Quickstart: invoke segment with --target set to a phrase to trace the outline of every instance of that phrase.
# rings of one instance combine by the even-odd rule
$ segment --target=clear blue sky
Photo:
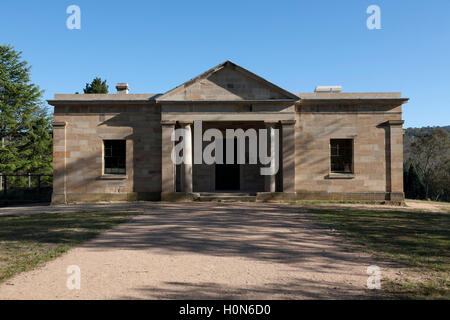
[[[111,91],[115,91],[115,82],[129,82],[132,93],[162,93],[228,59],[292,92],[312,92],[316,85],[342,85],[345,91],[400,91],[412,100],[404,107],[405,126],[450,125],[450,0],[412,1],[395,0],[295,1],[232,0],[224,1],[136,1],[76,0],[32,1],[16,0],[3,2],[0,9],[0,43],[13,45],[33,67],[32,78],[45,92],[45,99],[52,98],[54,93],[80,93],[86,82],[97,76],[107,79]],[[67,30],[66,25],[66,7],[76,3],[81,9],[81,30]],[[382,30],[368,30],[366,26],[367,6],[375,4],[381,8]]]

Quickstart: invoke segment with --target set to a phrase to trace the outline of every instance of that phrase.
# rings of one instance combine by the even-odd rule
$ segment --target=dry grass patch
[[[130,212],[85,212],[81,213],[50,213],[0,216],[0,282],[12,277],[18,273],[30,270],[65,253],[70,249],[90,239],[120,223],[129,221],[136,213]]]
[[[316,207],[311,210],[320,218],[320,222],[327,227],[338,231],[344,236],[364,250],[373,254],[380,259],[387,259],[398,263],[406,267],[413,272],[421,275],[420,279],[385,280],[383,289],[388,297],[414,299],[450,299],[450,214],[449,210],[442,212],[427,212],[400,210],[375,210],[355,208],[324,208]]]

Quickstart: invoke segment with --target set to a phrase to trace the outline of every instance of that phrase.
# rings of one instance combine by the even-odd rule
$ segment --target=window
[[[330,142],[331,167],[331,173],[353,173],[353,139],[331,139]]]
[[[125,163],[126,157],[126,140],[104,140],[104,174],[126,174],[126,167]]]

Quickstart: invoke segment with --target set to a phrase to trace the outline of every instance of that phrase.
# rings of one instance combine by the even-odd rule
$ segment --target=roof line
[[[357,103],[360,102],[385,103],[399,103],[403,104],[409,101],[409,98],[338,98],[322,99],[308,98],[304,98],[297,102],[297,104],[314,103],[335,103],[344,102],[342,103],[355,102]]]
[[[168,104],[181,103],[179,104],[188,103],[200,103],[198,104],[205,103],[231,103],[242,104],[249,103],[247,104],[256,103],[296,103],[294,102],[301,100],[299,99],[295,100],[287,99],[268,99],[264,100],[158,100],[157,103],[160,104]]]
[[[270,82],[265,79],[234,63],[228,60],[212,68],[193,78],[170,90],[165,93],[158,98],[159,101],[161,98],[168,97],[174,93],[177,90],[182,87],[186,87],[198,80],[203,79],[212,74],[222,69],[227,66],[229,66],[233,69],[241,73],[255,81],[259,82],[276,90],[282,93],[293,100],[298,100],[301,98],[296,95]]]
[[[144,104],[142,103],[156,104],[156,100],[152,99],[144,99],[136,100],[138,99],[120,100],[77,100],[71,99],[73,100],[46,100],[48,104],[55,106],[55,105],[68,104]]]

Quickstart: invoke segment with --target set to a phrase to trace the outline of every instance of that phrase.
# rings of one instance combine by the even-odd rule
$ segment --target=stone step
[[[241,195],[227,194],[225,195],[199,195],[201,196],[196,199],[196,201],[209,202],[207,201],[226,202],[240,202],[238,201],[247,202],[255,202],[256,200],[256,196],[248,195]]]
[[[245,196],[243,197],[252,196],[256,196],[256,192],[250,193],[252,192],[200,192],[199,195],[202,196],[206,196],[225,197],[231,196],[234,197],[240,197]]]

